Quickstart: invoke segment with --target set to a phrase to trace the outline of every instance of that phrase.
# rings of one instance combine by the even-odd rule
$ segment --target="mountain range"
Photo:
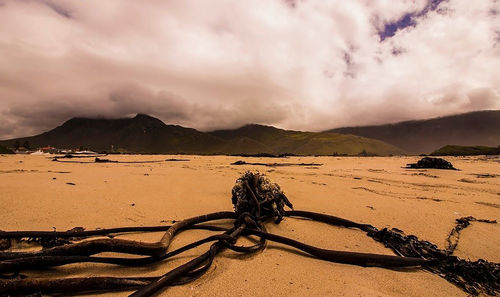
[[[156,118],[141,113],[132,118],[120,119],[102,119],[74,118],[47,132],[34,136],[0,141],[0,145],[14,147],[16,142],[20,144],[29,143],[29,147],[36,148],[50,145],[59,148],[77,148],[82,147],[98,151],[114,151],[132,153],[173,153],[196,154],[257,154],[261,153],[272,154],[320,155],[329,155],[342,154],[355,155],[361,153],[383,155],[404,153],[401,149],[381,141],[358,136],[326,132],[304,132],[284,130],[273,127],[260,125],[249,125],[233,130],[225,130],[209,132],[201,132],[197,130],[176,125],[168,125]]]
[[[133,153],[172,153],[195,154],[257,154],[334,155],[377,155],[430,153],[446,145],[473,146],[487,146],[496,147],[500,145],[500,111],[482,111],[425,120],[409,121],[386,125],[338,128],[322,132],[307,132],[286,130],[264,125],[251,124],[236,129],[205,132],[176,125],[168,125],[156,118],[143,114],[137,114],[134,118],[107,119],[74,118],[47,132],[34,136],[0,141],[0,145],[13,148],[17,145],[28,143],[31,149],[50,145],[59,148],[78,148],[82,147],[98,151]]]
[[[429,153],[442,147],[448,145],[471,146],[487,146],[496,147],[500,145],[500,110],[488,110],[423,120],[405,121],[400,123],[371,126],[347,127],[328,130],[330,132],[356,135],[380,140],[389,143],[402,149],[410,153]]]

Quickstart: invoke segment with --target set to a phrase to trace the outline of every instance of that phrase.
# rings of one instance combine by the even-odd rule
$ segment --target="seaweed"
[[[497,224],[497,220],[477,219],[471,216],[466,216],[468,217],[462,217],[458,219],[456,219],[456,223],[455,227],[451,230],[447,238],[448,247],[446,248],[447,253],[451,255],[455,250],[458,244],[458,243],[460,236],[460,231],[464,229],[469,226],[471,222],[480,222],[484,223]]]
[[[430,242],[421,240],[398,229],[378,229],[372,225],[359,223],[331,215],[292,209],[292,204],[279,186],[260,173],[245,172],[237,181],[232,191],[233,211],[224,211],[207,214],[175,222],[169,226],[132,227],[92,230],[85,230],[80,227],[63,232],[31,231],[0,232],[0,239],[5,240],[26,238],[43,246],[41,250],[28,252],[6,251],[0,252],[0,296],[19,296],[23,295],[99,293],[109,291],[138,290],[129,296],[137,297],[154,295],[170,286],[185,284],[198,278],[208,271],[218,253],[228,248],[238,253],[251,254],[264,249],[268,240],[291,246],[321,260],[360,266],[374,266],[386,268],[401,267],[419,267],[439,275],[471,295],[485,294],[494,295],[500,293],[500,264],[483,260],[473,261],[464,260],[452,255],[458,241],[458,233],[474,221],[492,223],[497,222],[466,217],[457,220],[457,224],[450,233],[448,250],[442,250]],[[368,236],[390,248],[397,255],[387,255],[323,249],[290,238],[266,232],[265,224],[270,221],[279,224],[284,217],[301,217],[335,226],[358,229],[365,232]],[[100,263],[125,266],[144,266],[167,260],[171,257],[206,243],[211,243],[206,252],[159,276],[147,277],[139,276],[121,277],[99,276],[87,277],[49,278],[16,277],[20,272],[32,269],[44,269],[74,263]],[[169,250],[170,243],[178,232],[189,229],[201,229],[222,232],[188,244],[175,250]],[[165,231],[161,240],[152,243],[113,238],[115,234],[130,232],[152,232]],[[259,237],[259,242],[249,246],[236,245],[238,238],[252,235]],[[232,228],[208,225],[203,223],[222,219],[232,219]],[[141,257],[106,257],[97,255],[104,252],[110,252],[136,255]],[[109,236],[103,239],[88,239],[94,236]],[[453,246],[451,237],[456,238]]]
[[[434,244],[428,241],[424,241],[413,235],[406,235],[401,230],[394,228],[391,230],[385,228],[379,231],[369,232],[368,235],[379,241],[399,255],[403,257],[414,257],[431,260],[432,262],[422,267],[444,278],[469,294],[476,296],[482,293],[494,296],[500,293],[500,264],[491,262],[481,259],[475,261],[465,260],[452,255],[454,247],[447,250],[441,250]]]

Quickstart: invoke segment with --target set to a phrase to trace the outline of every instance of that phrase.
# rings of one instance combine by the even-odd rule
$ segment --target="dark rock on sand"
[[[424,157],[416,163],[412,163],[408,164],[406,168],[417,169],[442,169],[453,170],[457,170],[451,163],[445,160],[440,158]]]

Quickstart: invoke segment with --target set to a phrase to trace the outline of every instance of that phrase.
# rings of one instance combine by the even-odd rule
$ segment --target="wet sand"
[[[0,208],[2,216],[0,230],[67,230],[79,225],[87,229],[171,224],[171,220],[178,220],[206,213],[232,209],[231,190],[236,179],[246,170],[259,170],[281,186],[297,210],[309,210],[338,216],[378,227],[395,227],[445,248],[447,236],[454,225],[455,219],[466,216],[500,221],[500,157],[445,158],[461,171],[434,170],[411,170],[402,168],[405,164],[418,161],[419,157],[295,157],[283,159],[245,158],[245,162],[266,163],[282,162],[293,163],[322,163],[322,166],[307,166],[269,167],[248,165],[238,166],[229,164],[243,158],[219,156],[107,156],[114,160],[130,161],[181,158],[190,161],[140,164],[95,163],[87,164],[53,162],[45,156],[0,156]],[[464,292],[437,275],[418,269],[393,270],[377,268],[365,268],[317,260],[280,244],[270,243],[264,251],[250,256],[241,256],[227,250],[217,258],[209,271],[197,281],[168,289],[158,296],[441,296],[468,296]],[[280,225],[267,225],[269,231],[324,248],[386,254],[393,253],[358,230],[342,228],[294,218],[286,218]],[[69,265],[48,271],[31,271],[27,275],[54,277],[96,275],[133,276],[160,275],[206,250],[207,244],[161,264],[146,267],[126,268],[100,264],[81,264]],[[472,260],[481,258],[500,263],[500,224],[474,223],[463,231],[455,255]],[[206,231],[185,231],[172,242],[173,249],[212,233]],[[147,241],[158,241],[162,233],[122,235],[118,237]],[[104,294],[110,296],[127,296],[130,292]]]

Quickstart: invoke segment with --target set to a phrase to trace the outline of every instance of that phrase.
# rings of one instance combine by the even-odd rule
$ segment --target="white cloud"
[[[201,129],[228,128],[255,122],[302,130],[320,130],[345,125],[358,125],[434,116],[487,108],[500,108],[500,58],[498,5],[495,1],[452,0],[441,3],[439,9],[416,19],[417,25],[402,30],[381,42],[378,33],[385,24],[396,21],[406,14],[421,11],[428,2],[424,0],[389,1],[296,0],[293,6],[279,0],[243,1],[226,0],[208,1],[160,1],[78,0],[40,1],[0,0],[0,125],[0,138],[25,135],[46,130],[73,116],[98,116],[121,117],[140,112],[150,113],[169,123],[176,123]]]

